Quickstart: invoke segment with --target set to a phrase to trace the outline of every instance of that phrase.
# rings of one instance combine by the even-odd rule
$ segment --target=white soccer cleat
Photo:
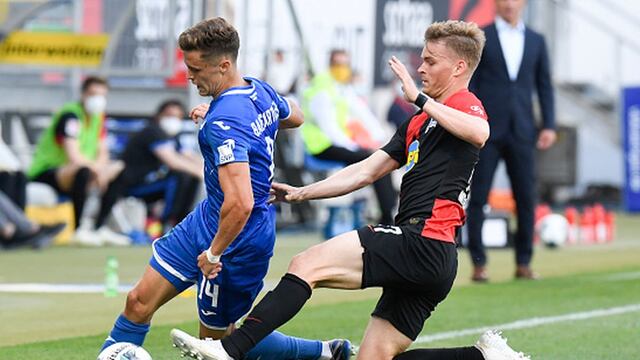
[[[104,241],[100,235],[88,228],[84,227],[79,227],[72,236],[70,240],[72,244],[91,247],[100,247],[104,245]]]
[[[515,352],[507,343],[507,339],[502,337],[500,332],[489,330],[480,337],[475,346],[482,354],[485,360],[530,360],[530,357],[520,352]]]
[[[102,226],[95,232],[100,238],[105,245],[120,246],[128,246],[131,244],[131,240],[128,236],[115,232],[106,226]]]
[[[177,347],[181,352],[182,356],[187,356],[199,360],[235,360],[227,354],[219,340],[206,339],[202,340],[196,338],[178,329],[171,329],[170,336],[175,347]]]

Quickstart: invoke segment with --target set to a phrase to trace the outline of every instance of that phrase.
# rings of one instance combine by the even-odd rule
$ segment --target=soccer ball
[[[549,214],[542,218],[537,225],[537,230],[540,240],[548,247],[554,248],[562,246],[567,240],[569,232],[569,226],[568,222],[564,216],[557,214]]]
[[[152,360],[150,354],[144,349],[142,347],[132,343],[126,342],[119,342],[109,346],[102,351],[98,356],[97,360]]]

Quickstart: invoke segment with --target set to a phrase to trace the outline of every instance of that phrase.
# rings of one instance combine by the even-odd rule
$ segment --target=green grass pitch
[[[479,335],[474,329],[503,324],[515,326],[503,332],[513,347],[531,355],[533,359],[640,359],[640,217],[620,216],[618,220],[618,236],[612,244],[568,247],[555,251],[537,247],[533,266],[544,276],[541,281],[527,282],[513,280],[513,252],[509,250],[491,250],[489,270],[493,282],[486,285],[469,284],[469,255],[461,249],[459,275],[452,293],[436,310],[427,323],[416,347],[441,347],[473,344]],[[106,299],[102,294],[43,294],[9,293],[0,291],[0,360],[94,359],[99,347],[124,303],[125,294]],[[121,283],[133,284],[142,272],[150,254],[150,248],[106,249],[85,249],[60,247],[38,252],[0,252],[0,284],[17,283],[51,283],[98,284],[102,282],[105,260],[108,255],[116,255],[120,262]],[[300,314],[281,329],[285,333],[303,337],[327,339],[345,336],[358,344],[379,292],[375,289],[363,291],[340,291],[318,290]],[[198,331],[194,297],[178,297],[156,313],[145,347],[155,359],[180,359],[178,352],[171,347],[167,334],[172,327],[179,327],[192,333]],[[318,241],[317,235],[303,234],[282,234],[266,282],[271,285],[284,273],[289,259],[297,252]],[[561,316],[579,313],[592,314],[581,318],[569,318]],[[537,325],[533,319],[560,319]],[[606,313],[611,309],[624,309],[619,313]],[[440,336],[440,340],[431,341],[433,335]],[[593,311],[604,311],[598,317]]]

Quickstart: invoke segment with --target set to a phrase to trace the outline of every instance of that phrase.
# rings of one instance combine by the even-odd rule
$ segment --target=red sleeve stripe
[[[450,200],[436,199],[433,206],[432,212],[432,216],[426,220],[422,233],[422,236],[446,242],[455,243],[456,228],[462,226],[464,222],[465,214],[464,210],[460,204]]]

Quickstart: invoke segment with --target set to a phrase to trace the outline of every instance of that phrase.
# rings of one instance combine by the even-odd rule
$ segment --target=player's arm
[[[101,137],[99,140],[98,148],[98,152],[96,160],[97,164],[104,165],[108,163],[109,159],[109,151],[107,141],[105,141],[105,139]]]
[[[479,148],[483,147],[489,136],[489,126],[487,121],[483,118],[466,113],[439,103],[429,98],[421,109],[437,120],[439,125],[455,136]],[[389,64],[392,70],[401,82],[406,100],[415,103],[420,93],[405,67],[397,58],[393,57],[389,62]]]
[[[224,200],[221,206],[218,230],[211,244],[211,253],[215,256],[220,256],[233,240],[234,240],[244,227],[252,211],[254,203],[253,193],[251,184],[250,169],[248,162],[236,162],[218,167],[218,175],[221,188],[224,195]]]
[[[367,158],[357,163],[351,165],[337,172],[328,178],[301,188],[292,187],[288,185],[275,183],[272,186],[276,196],[276,200],[293,202],[307,200],[329,198],[344,195],[371,184],[380,178],[386,175],[400,166],[398,162],[392,158],[384,151],[378,150]]]
[[[80,166],[91,166],[92,162],[81,153],[79,143],[77,138],[80,130],[80,122],[76,115],[70,112],[68,113],[60,114],[60,119],[55,126],[54,132],[67,157],[69,164]]]
[[[75,138],[69,137],[65,137],[63,141],[63,147],[69,161],[72,164],[80,166],[91,166],[92,162],[83,155],[80,151],[78,140]]]
[[[439,122],[437,123],[448,131],[448,132],[461,139],[472,144],[478,148],[482,148],[489,137],[489,126],[487,121],[480,117],[472,115],[466,113],[442,104],[430,99],[424,105],[422,109]]]
[[[188,173],[197,178],[203,178],[203,171],[202,166],[198,166],[196,162],[189,158],[177,152],[173,146],[173,144],[165,144],[167,145],[159,146],[153,149],[153,153],[166,165],[173,170]]]
[[[280,120],[279,125],[279,129],[295,128],[301,126],[304,121],[304,116],[302,111],[297,104],[289,99],[285,98],[285,101],[289,104],[290,112],[288,117]]]

